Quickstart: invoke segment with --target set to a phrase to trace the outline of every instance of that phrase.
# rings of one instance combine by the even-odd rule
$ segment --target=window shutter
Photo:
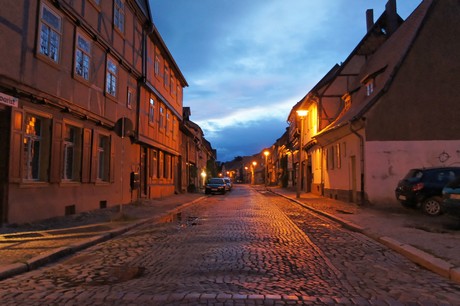
[[[22,109],[13,109],[12,113],[11,136],[10,158],[9,167],[9,178],[10,182],[19,182],[21,181],[23,165],[23,149],[22,151],[23,135],[24,114]]]
[[[112,136],[110,136],[110,166],[109,171],[110,171],[109,175],[110,183],[114,183],[115,181],[115,175],[114,171],[115,165],[115,156],[114,141],[114,137]]]
[[[98,161],[98,149],[97,151],[98,145],[98,135],[97,131],[94,131],[93,134],[92,142],[91,159],[91,165],[90,170],[91,168],[90,175],[90,182],[94,182],[93,183],[97,181]]]
[[[85,128],[83,131],[83,138],[82,159],[82,171],[81,178],[83,183],[86,183],[90,182],[91,166],[91,153],[92,133],[91,129]]]
[[[50,176],[50,183],[57,183],[61,181],[61,172],[63,161],[62,147],[63,145],[63,121],[58,119],[54,119],[53,122],[52,145],[51,155]]]

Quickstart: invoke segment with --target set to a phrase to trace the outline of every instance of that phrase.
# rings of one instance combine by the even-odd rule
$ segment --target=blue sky
[[[184,91],[184,106],[191,106],[191,119],[203,129],[206,138],[217,151],[217,159],[224,162],[232,160],[236,156],[253,155],[270,146],[283,134],[287,126],[286,120],[292,108],[335,64],[343,62],[366,33],[366,9],[374,9],[374,21],[381,15],[385,8],[386,0],[171,0],[150,0],[153,20],[189,85]],[[404,19],[420,4],[421,0],[397,0],[397,9],[400,16]]]

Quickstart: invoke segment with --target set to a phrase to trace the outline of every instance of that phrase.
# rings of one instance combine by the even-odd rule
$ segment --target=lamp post
[[[252,163],[252,179],[251,177],[252,184],[255,184],[255,168],[257,164],[256,160],[255,162],[254,160]]]
[[[308,110],[297,110],[297,114],[300,119],[300,125],[299,146],[299,157],[296,186],[296,198],[300,198],[301,186],[301,176],[302,168],[303,138],[303,127],[304,119],[307,115],[308,114]]]
[[[270,154],[268,150],[265,150],[263,153],[265,157],[265,186],[268,186],[268,155]]]

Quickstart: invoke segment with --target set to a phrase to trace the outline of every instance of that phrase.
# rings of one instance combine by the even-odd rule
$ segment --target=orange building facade
[[[0,224],[21,223],[133,202],[141,198],[151,198],[169,195],[176,191],[180,154],[179,122],[182,118],[182,91],[187,83],[152,22],[148,1],[122,0],[107,1],[95,0],[61,0],[4,2],[0,15],[1,39],[5,45],[0,50]]]

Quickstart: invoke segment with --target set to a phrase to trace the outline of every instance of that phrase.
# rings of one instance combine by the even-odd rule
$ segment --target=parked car
[[[453,181],[449,183],[443,188],[442,192],[443,196],[442,207],[442,211],[447,214],[458,217],[460,217],[460,178],[458,178]]]
[[[415,207],[419,208],[425,213],[429,215],[434,216],[441,214],[442,191],[445,186],[460,176],[460,167],[433,167],[431,168],[427,168],[411,169],[404,178],[400,180],[395,191],[395,195],[402,205],[406,207]]]
[[[233,185],[232,180],[228,177],[224,177],[224,179],[226,183],[227,187],[226,189],[227,191],[231,191],[233,187]]]
[[[222,178],[211,178],[208,182],[205,187],[205,193],[207,194],[218,193],[225,194],[226,192],[227,185],[224,179]]]

